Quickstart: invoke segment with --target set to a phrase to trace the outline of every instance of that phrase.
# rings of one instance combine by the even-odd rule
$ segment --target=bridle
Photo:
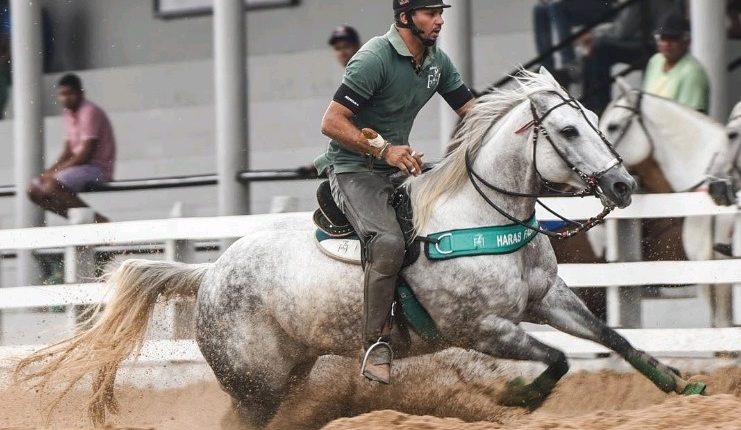
[[[741,168],[738,163],[739,158],[741,155],[741,143],[739,143],[734,154],[733,158],[733,162],[730,170],[729,171],[729,176],[732,176],[733,172],[740,176],[741,176]],[[735,120],[741,118],[741,114],[739,114],[729,118],[728,122],[729,124]]]
[[[656,146],[655,142],[645,123],[642,108],[642,103],[644,95],[644,91],[635,91],[638,96],[635,106],[630,106],[618,104],[615,104],[615,108],[625,109],[631,112],[626,125],[618,136],[614,141],[613,145],[616,149],[620,145],[634,122],[638,123],[646,138],[649,143],[650,149],[650,154],[654,153]]]
[[[656,144],[654,139],[645,123],[642,107],[643,98],[645,93],[643,91],[636,90],[632,91],[637,94],[638,98],[634,106],[630,106],[615,103],[614,107],[629,110],[631,113],[627,120],[627,124],[615,140],[613,145],[615,149],[620,145],[630,129],[633,123],[638,123],[649,144],[650,149],[649,153],[649,157],[655,153],[656,148]],[[690,192],[695,190],[707,181],[703,179],[697,183],[686,189],[677,192]],[[708,170],[712,164],[711,162],[708,167]]]
[[[547,110],[543,115],[539,117],[534,104],[530,101],[530,109],[533,120],[520,129],[518,133],[532,126],[533,157],[533,165],[539,180],[548,190],[566,196],[582,197],[592,195],[599,197],[604,209],[598,214],[582,223],[568,219],[557,213],[540,201],[541,194],[524,193],[507,190],[492,184],[487,181],[474,171],[471,158],[470,149],[465,154],[466,170],[470,181],[477,192],[488,204],[507,219],[526,228],[551,237],[562,239],[570,237],[587,230],[602,222],[615,206],[604,198],[603,193],[599,186],[599,179],[609,170],[622,162],[621,158],[597,127],[589,120],[580,104],[570,96],[568,98],[555,91],[550,91],[563,100]],[[614,157],[602,170],[589,175],[572,163],[553,141],[543,125],[543,121],[554,111],[563,106],[569,106],[580,112],[589,126],[595,131]],[[514,197],[535,198],[537,203],[545,209],[563,221],[575,226],[564,231],[556,232],[530,225],[527,220],[521,220],[508,213],[488,197],[477,182],[492,190],[502,194]],[[587,189],[577,192],[563,192],[554,188],[551,183],[542,176],[537,166],[537,153],[538,141],[541,134],[565,164],[580,177]],[[490,131],[495,124],[491,124],[485,135]]]

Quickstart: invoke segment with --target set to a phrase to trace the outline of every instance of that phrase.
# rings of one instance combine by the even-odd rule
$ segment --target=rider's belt
[[[538,233],[519,224],[511,224],[502,226],[493,226],[453,230],[430,234],[425,241],[425,251],[429,260],[443,260],[460,257],[471,256],[505,254],[515,252],[531,241]],[[534,214],[525,223],[535,229],[539,226]]]

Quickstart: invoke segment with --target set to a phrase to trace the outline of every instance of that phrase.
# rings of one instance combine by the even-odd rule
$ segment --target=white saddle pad
[[[334,259],[348,263],[359,265],[361,264],[361,245],[359,240],[355,237],[347,238],[326,238],[325,234],[318,231],[315,235],[316,243],[321,251],[328,256]]]

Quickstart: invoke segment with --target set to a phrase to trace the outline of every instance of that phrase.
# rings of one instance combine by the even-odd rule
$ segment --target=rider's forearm
[[[370,145],[365,135],[346,117],[328,112],[325,116],[322,122],[322,133],[337,142],[346,149],[363,154],[369,154],[377,158],[382,148],[376,148]]]

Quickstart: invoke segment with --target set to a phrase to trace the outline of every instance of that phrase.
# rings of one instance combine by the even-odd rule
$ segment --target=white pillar
[[[723,124],[727,119],[729,111],[728,98],[727,45],[725,1],[715,0],[691,0],[690,5],[692,32],[692,42],[691,49],[692,53],[706,69],[710,80],[711,90],[709,115]]]
[[[472,39],[471,4],[471,0],[456,0],[451,2],[452,7],[445,10],[443,18],[445,22],[439,43],[443,51],[447,53],[457,68],[466,84],[472,87],[473,83]],[[458,122],[458,117],[443,99],[440,99],[440,134],[441,150],[444,154],[454,130]]]
[[[14,149],[14,179],[17,193],[15,199],[15,225],[19,228],[43,226],[44,212],[27,198],[25,191],[28,187],[31,179],[39,175],[43,168],[43,139],[42,88],[42,64],[41,21],[40,2],[36,0],[11,0],[10,7],[12,14],[11,39],[13,79],[13,99],[14,121],[13,125]],[[40,269],[38,263],[30,250],[18,250],[18,286],[37,285],[40,279]]]
[[[609,262],[622,262],[641,261],[641,221],[636,219],[620,220],[608,218],[605,223],[606,229],[607,243],[605,259]],[[641,327],[641,287],[617,287],[613,286],[607,288],[607,323],[609,327],[637,328]]]
[[[166,320],[166,328],[169,329],[168,337],[172,339],[191,339],[195,337],[195,329],[196,313],[195,300],[192,298],[175,297],[165,304]],[[165,240],[165,261],[180,262],[192,264],[196,261],[196,251],[194,241],[178,239]],[[183,218],[188,216],[188,211],[185,205],[181,202],[176,202],[173,207],[170,213],[170,218]]]
[[[64,261],[64,279],[66,284],[87,283],[93,282],[96,277],[96,269],[95,248],[94,244],[89,246],[70,246],[65,248]],[[95,211],[87,207],[71,208],[68,211],[68,221],[69,225],[78,225],[93,224],[95,217]],[[69,327],[73,330],[88,316],[87,312],[96,306],[90,305],[69,305],[66,310]]]
[[[243,186],[237,179],[237,173],[248,166],[247,121],[247,90],[245,12],[243,0],[220,0],[214,2],[213,26],[214,40],[215,111],[218,188],[218,201],[219,215],[241,215],[249,213],[249,186]]]

